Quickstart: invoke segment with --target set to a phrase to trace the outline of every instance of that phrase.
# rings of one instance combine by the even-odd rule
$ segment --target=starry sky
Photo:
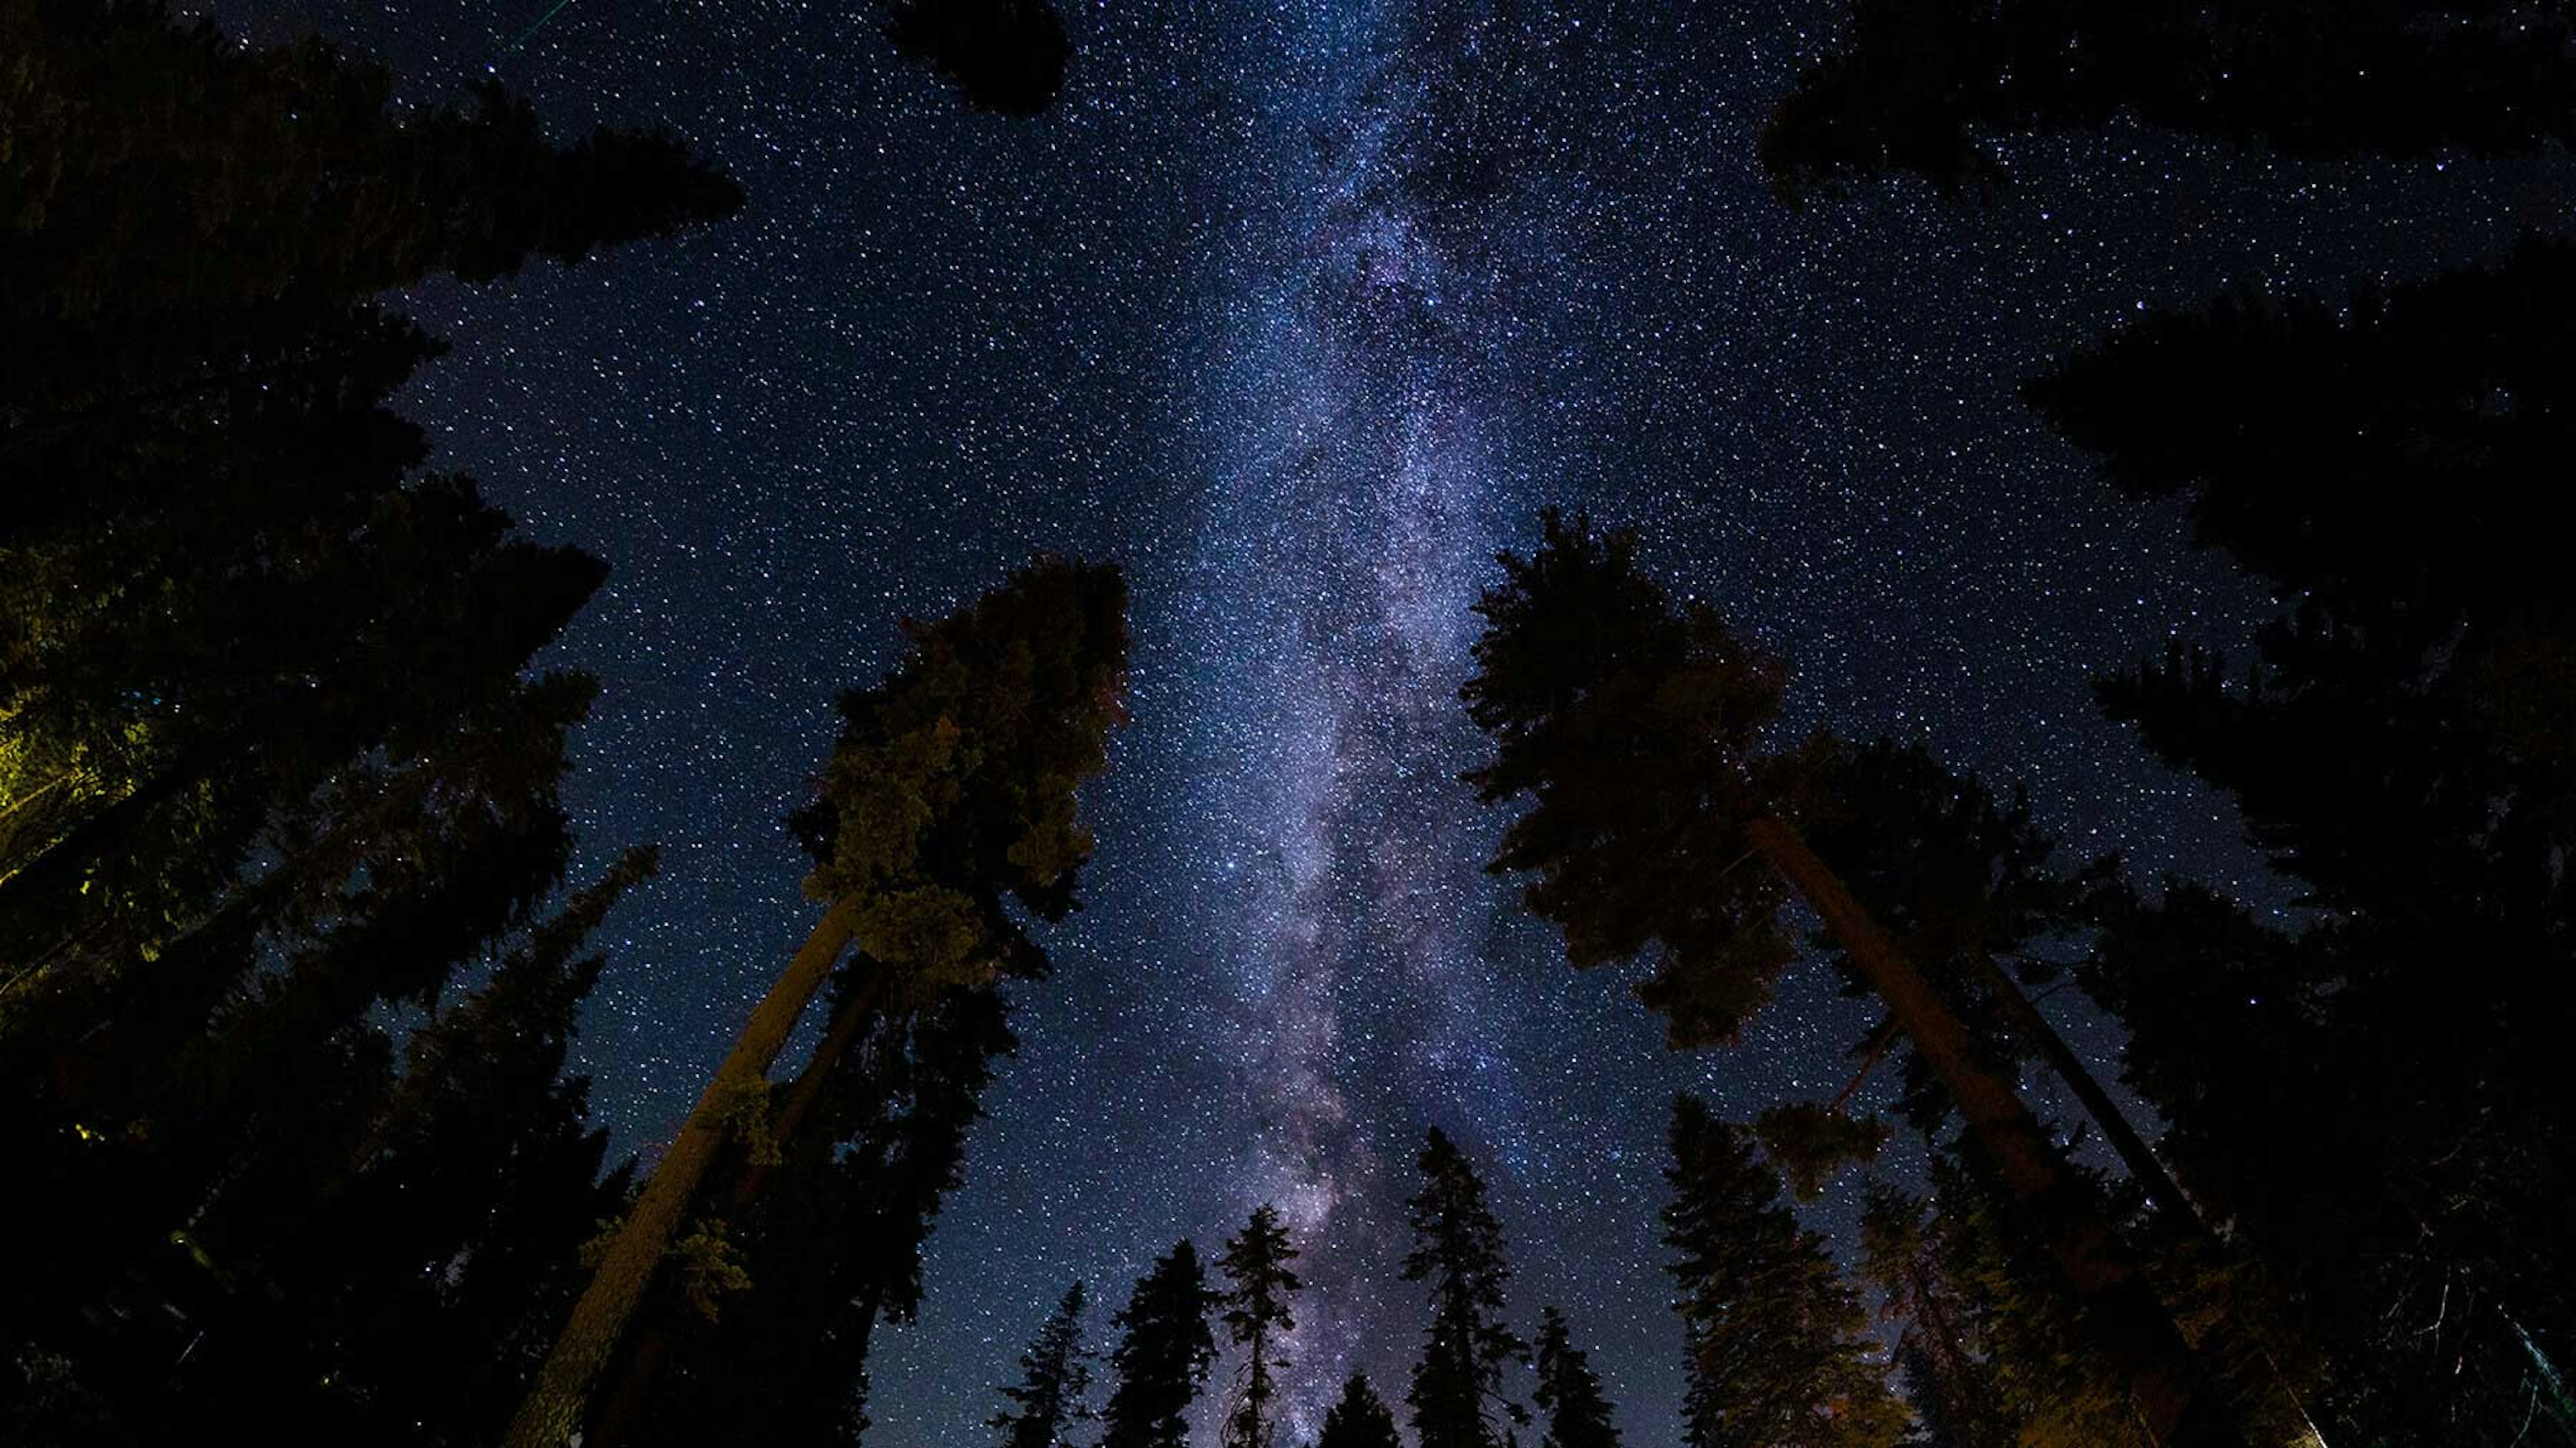
[[[887,52],[855,0],[219,0],[227,30],[263,42],[315,32],[392,62],[420,102],[497,71],[560,129],[665,123],[724,165],[751,197],[731,223],[483,289],[427,288],[409,304],[458,344],[408,398],[442,450],[541,537],[592,549],[614,574],[550,659],[604,679],[568,793],[591,859],[659,840],[664,876],[619,911],[578,1054],[622,1148],[665,1139],[811,918],[782,814],[804,797],[835,730],[829,701],[896,657],[895,617],[944,613],[1041,548],[1123,561],[1134,593],[1131,719],[1087,805],[1100,841],[1080,916],[1044,935],[1058,974],[1019,994],[1021,1036],[933,1242],[920,1324],[879,1334],[872,1445],[975,1443],[1022,1344],[1072,1277],[1108,1306],[1178,1236],[1212,1249],[1256,1203],[1277,1202],[1308,1253],[1290,1416],[1301,1437],[1352,1367],[1399,1396],[1423,1312],[1395,1271],[1421,1131],[1437,1123],[1484,1163],[1511,1244],[1516,1319],[1562,1303],[1640,1448],[1674,1442],[1682,1373],[1654,1223],[1671,1093],[1697,1089],[1728,1114],[1839,1088],[1863,1014],[1806,971],[1738,1050],[1673,1057],[1615,969],[1579,977],[1482,864],[1501,824],[1456,780],[1480,746],[1455,699],[1494,550],[1526,547],[1551,501],[1640,529],[1649,564],[1784,653],[1797,669],[1790,723],[1926,739],[1956,763],[2027,784],[2070,846],[2262,891],[2223,803],[2162,772],[2091,710],[2083,678],[2173,637],[2238,643],[2269,600],[2186,547],[2175,516],[2118,502],[2013,399],[2017,383],[2146,306],[2194,303],[2226,285],[2323,289],[2485,257],[2570,214],[2563,166],[2300,166],[2134,132],[2014,146],[2018,187],[1983,207],[1905,184],[1798,211],[1772,197],[1752,158],[1760,119],[1834,25],[1833,4],[1075,2],[1076,56],[1059,109],[1028,123],[977,115]],[[2114,1042],[2064,995],[2048,1004],[2104,1066]]]

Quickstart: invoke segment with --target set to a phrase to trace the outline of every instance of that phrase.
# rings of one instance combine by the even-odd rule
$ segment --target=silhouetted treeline
[[[2002,152],[2019,135],[2100,128],[2122,115],[2156,126],[2307,157],[2416,156],[2444,149],[2507,153],[2576,140],[2576,24],[2561,6],[2482,0],[2233,0],[2203,5],[2071,3],[2061,0],[1855,0],[1833,46],[1801,72],[1761,138],[1761,160],[1778,187],[1794,196],[1892,171],[1911,172],[1949,189],[1990,186],[2009,178]]]
[[[631,1170],[607,1173],[582,1082],[561,1072],[579,1003],[604,964],[582,939],[654,863],[638,850],[564,896],[574,837],[556,791],[595,682],[526,667],[596,589],[603,570],[583,553],[524,542],[466,477],[430,472],[422,431],[387,402],[443,345],[392,311],[387,292],[438,275],[474,283],[728,215],[741,193],[666,133],[602,130],[566,146],[548,140],[528,103],[487,82],[447,105],[399,109],[388,73],[315,42],[251,51],[153,4],[0,3],[0,323],[0,1005],[12,1240],[40,1243],[0,1311],[0,1424],[12,1442],[136,1442],[251,1425],[286,1441],[493,1442],[582,1280],[581,1244],[625,1213]],[[904,978],[899,997],[838,1034],[773,1162],[745,1248],[710,1217],[678,1244],[677,1293],[711,1306],[750,1283],[745,1339],[776,1339],[763,1382],[729,1378],[722,1393],[804,1421],[849,1417],[867,1329],[918,1302],[918,1252],[1008,1028],[996,993]],[[1067,46],[1050,7],[918,4],[895,19],[896,39],[946,69],[976,103],[1027,114],[1053,99]],[[1020,837],[1025,908],[1060,914],[1065,867],[1087,849],[1068,816]],[[914,913],[864,930],[935,955],[969,943],[922,889],[877,883],[868,909],[909,898]],[[974,868],[992,819],[970,803],[920,883]],[[1025,976],[1043,961],[1007,941],[985,968]],[[1115,708],[1102,674],[1070,680],[1091,709]],[[1031,770],[1081,772],[1080,757],[1050,746]]]
[[[757,1008],[606,1248],[510,1435],[515,1444],[559,1443],[596,1416],[596,1441],[765,1441],[784,1414],[804,1433],[857,1433],[868,1339],[880,1317],[908,1318],[918,1300],[919,1248],[943,1194],[958,1182],[964,1142],[994,1058],[1012,1049],[998,983],[1043,977],[1048,964],[1025,922],[1065,917],[1092,839],[1077,815],[1075,788],[1106,766],[1106,732],[1119,720],[1127,649],[1124,583],[1117,569],[1042,558],[949,618],[909,628],[915,648],[877,687],[850,690],[818,795],[791,818],[814,861],[805,892],[825,909]],[[804,1009],[828,984],[833,1012],[821,1040],[794,1080],[778,1088],[766,1079]],[[692,1253],[750,1281],[721,1333],[689,1328],[725,1311],[698,1289]],[[674,1363],[685,1378],[676,1388],[655,1382]]]
[[[2558,981],[2576,938],[2576,892],[2565,864],[2576,845],[2576,611],[2548,500],[2563,489],[2576,335],[2576,250],[2533,240],[2500,266],[2357,295],[2344,306],[2229,297],[2200,314],[2154,314],[2030,389],[2043,414],[2100,457],[2104,478],[2128,493],[2185,498],[2197,536],[2294,600],[2264,626],[2243,663],[2184,646],[2098,681],[2102,702],[2161,758],[2225,791],[2307,911],[2287,924],[2182,879],[2116,913],[2081,981],[2129,1026],[2126,1076],[2173,1126],[2165,1145],[2195,1199],[2275,1273],[2334,1369],[2330,1411],[2345,1425],[2413,1443],[2497,1436],[2536,1416],[2576,1434],[2576,1406],[2559,1375],[2576,1340],[2576,1268],[2553,1184],[2576,1178],[2576,1106],[2554,1044],[2576,1020]]]
[[[600,583],[595,559],[523,540],[466,477],[429,472],[422,432],[386,402],[443,345],[386,308],[382,292],[436,275],[474,282],[725,215],[740,194],[667,134],[603,131],[565,147],[547,140],[526,103],[487,86],[461,105],[398,113],[387,74],[316,43],[250,51],[150,5],[0,4],[8,76],[0,134],[0,809],[0,1052],[8,1237],[28,1248],[0,1311],[0,1435],[19,1443],[129,1443],[252,1430],[283,1441],[489,1442],[577,1278],[576,1250],[625,1196],[564,1061],[579,1004],[605,963],[583,943],[618,898],[653,872],[651,851],[631,851],[563,897],[574,840],[556,790],[595,682],[526,668]]]
[[[604,958],[586,942],[656,862],[637,848],[580,880],[560,786],[597,682],[530,666],[601,583],[596,559],[523,539],[387,400],[441,351],[387,296],[433,276],[474,283],[727,216],[742,196],[668,134],[604,130],[562,146],[497,85],[406,111],[385,72],[313,43],[250,51],[149,4],[0,0],[0,1084],[0,1225],[21,1249],[0,1302],[0,1437],[110,1446],[252,1432],[283,1442],[697,1444],[860,1441],[874,1332],[922,1308],[925,1246],[1013,1036],[1008,992],[1048,971],[1034,927],[1066,917],[1093,843],[1076,805],[1122,715],[1127,596],[1119,570],[1043,556],[943,620],[906,625],[910,650],[874,686],[852,688],[798,833],[817,919],[648,1178],[610,1162],[566,1052]],[[1640,993],[1676,1049],[1737,1045],[1790,969],[1825,969],[1878,1011],[1833,1097],[1673,1108],[1663,1218],[1688,1373],[1681,1439],[1698,1448],[2575,1442],[2576,1266],[2557,1200],[2576,1172],[2563,974],[2576,933],[2576,596],[2557,519],[2576,422],[2576,248],[2535,237],[2497,265],[2330,298],[2229,297],[2147,316],[2029,385],[2027,399],[2127,497],[2181,500],[2198,538],[2287,599],[2239,663],[2183,645],[2097,680],[2102,705],[2158,758],[2231,796],[2298,909],[2264,912],[2204,884],[2065,857],[2029,798],[1957,772],[1929,748],[1777,734],[1792,675],[1701,590],[1655,576],[1631,535],[1551,512],[1485,596],[1466,705],[1494,752],[1471,777],[1488,804],[1520,806],[1496,858],[1580,966],[1649,961]],[[2201,9],[1868,1],[1775,117],[1762,158],[1791,191],[1905,169],[1951,186],[1999,181],[2008,138],[2116,117],[2317,157],[2529,150],[2568,140],[2576,37],[2558,6],[2280,1]],[[1006,1448],[1182,1448],[1196,1422],[1231,1448],[1272,1448],[1306,1364],[1290,1357],[1307,1246],[1265,1205],[1205,1264],[1186,1238],[1152,1264],[1108,1321],[1098,1404],[1079,1282],[1037,1330],[990,1428]],[[1416,1448],[1612,1448],[1612,1394],[1557,1308],[1518,1330],[1502,1222],[1467,1151],[1433,1130],[1392,1273],[1423,1290],[1423,1329],[1401,1409]],[[1042,0],[898,0],[886,34],[979,107],[1026,116],[1059,94],[1071,40]],[[2160,1118],[2142,1128],[2031,996],[2070,979],[2122,1027],[2121,1076]],[[1861,1267],[1896,1347],[1883,1361],[1863,1296],[1791,1203],[1857,1190]],[[1400,1413],[1355,1376],[1323,1418],[1321,1448],[1390,1448]],[[1920,1137],[1921,1179],[1893,1180],[1878,1101]],[[815,999],[830,1016],[792,1079],[769,1077]]]
[[[1407,1398],[1414,1443],[1504,1448],[1535,1420],[1505,1380],[1520,1369],[1536,1373],[1529,1399],[1544,1412],[1546,1448],[1616,1448],[1619,1438],[1604,1386],[1559,1308],[1544,1308],[1534,1345],[1510,1329],[1504,1234],[1488,1202],[1486,1183],[1464,1150],[1435,1127],[1417,1161],[1423,1184],[1409,1201],[1410,1249],[1380,1266],[1425,1289],[1425,1324]],[[1107,1356],[1114,1383],[1102,1411],[1098,1448],[1186,1448],[1196,1422],[1213,1423],[1219,1443],[1259,1448],[1296,1444],[1279,1404],[1300,1383],[1275,1340],[1294,1325],[1293,1300],[1303,1284],[1286,1265],[1305,1255],[1274,1206],[1257,1207],[1215,1261],[1224,1284],[1211,1284],[1187,1238],[1154,1262],[1109,1324],[1118,1340]],[[1020,1358],[1020,1377],[998,1388],[1013,1408],[990,1420],[1002,1448],[1072,1448],[1076,1425],[1089,1419],[1082,1321],[1083,1288],[1076,1283]],[[1324,1416],[1314,1448],[1390,1448],[1400,1442],[1395,1413],[1364,1375],[1353,1374]],[[1212,1371],[1222,1359],[1232,1359],[1231,1384],[1208,1394]],[[1706,1292],[1731,1290],[1701,1271]]]

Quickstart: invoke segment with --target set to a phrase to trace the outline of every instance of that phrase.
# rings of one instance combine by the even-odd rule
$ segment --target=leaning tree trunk
[[[2088,1112],[2133,1179],[2168,1220],[2194,1239],[2207,1240],[2214,1236],[2195,1205],[2096,1078],[2021,989],[1993,959],[1981,951],[1974,954],[1985,981],[2013,1027],[2041,1054]]]
[[[745,1087],[760,1083],[786,1043],[802,1011],[820,989],[851,938],[857,910],[855,899],[834,904],[750,1017],[728,1057],[717,1070],[624,1221],[558,1337],[505,1437],[508,1448],[563,1448],[578,1429],[592,1390],[697,1194],[727,1134],[726,1110]]]
[[[842,1059],[864,1030],[880,1017],[879,1007],[891,986],[891,971],[879,963],[866,981],[839,1005],[824,1037],[807,1064],[789,1088],[771,1129],[781,1155],[798,1137]],[[748,1208],[759,1196],[774,1168],[767,1160],[746,1157],[725,1198],[725,1210],[730,1214]]]
[[[879,1016],[878,1007],[890,985],[890,971],[881,964],[839,1005],[823,1040],[789,1089],[770,1130],[778,1156],[783,1157],[795,1143],[839,1063],[865,1027]],[[672,1353],[672,1334],[665,1315],[657,1311],[638,1324],[634,1341],[601,1408],[589,1448],[616,1448],[634,1439],[644,1423],[654,1381]],[[723,1216],[732,1221],[758,1199],[774,1169],[767,1159],[740,1152],[741,1164],[723,1199]]]
[[[2161,1227],[2200,1247],[2223,1250],[2219,1238],[2200,1209],[2118,1107],[2104,1087],[2012,978],[1989,956],[1979,951],[1974,959],[2013,1028],[2030,1041],[2078,1099],[2158,1214]],[[2319,1442],[2324,1442],[2308,1402],[2257,1341],[2247,1337],[2239,1321],[2224,1316],[2214,1323],[2200,1346],[2204,1356],[2250,1363],[2259,1358],[2270,1382]]]
[[[2011,1084],[1975,1057],[1966,1027],[1833,872],[1786,822],[1764,814],[1745,825],[1746,838],[1807,900],[1863,979],[1877,992],[1928,1068],[1941,1080],[2020,1214],[2032,1224],[2078,1299],[2100,1345],[2120,1368],[2153,1442],[2175,1448],[2243,1448],[2231,1410],[2203,1385],[2186,1341],[2120,1246],[2106,1218],[2082,1197]]]

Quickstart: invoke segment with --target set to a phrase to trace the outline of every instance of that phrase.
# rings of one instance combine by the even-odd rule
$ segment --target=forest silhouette
[[[562,787],[602,682],[536,662],[603,584],[595,557],[526,539],[394,401],[447,347],[400,310],[407,287],[480,283],[730,222],[743,191],[673,134],[609,129],[563,141],[497,82],[408,107],[387,70],[314,41],[254,50],[146,1],[0,0],[0,1090],[1,1223],[18,1250],[0,1306],[0,1441],[119,1446],[206,1435],[417,1445],[859,1444],[876,1333],[921,1311],[925,1248],[1079,880],[1097,848],[1082,803],[1127,715],[1129,582],[1114,563],[1040,554],[939,619],[902,621],[898,662],[847,686],[809,798],[775,802],[806,853],[810,929],[656,1161],[614,1160],[569,1057],[609,911],[656,876],[654,848],[623,841],[582,877]],[[1661,1223],[1687,1378],[1681,1421],[1655,1430],[1692,1448],[2576,1444],[2576,1254],[2561,1200],[2576,1171],[2566,971],[2576,931],[2576,596],[2559,519],[2576,424],[2576,244],[2534,235],[2493,265],[2330,296],[2229,295],[2140,316],[2028,382],[2023,398],[2127,507],[2180,507],[2197,542],[2280,601],[2244,660],[2178,645],[2091,680],[2143,752],[2225,795],[2297,911],[2259,912],[2210,882],[2070,854],[2023,788],[1960,771],[1931,744],[1788,733],[1796,672],[1614,523],[1548,510],[1481,597],[1463,709],[1487,751],[1468,781],[1502,827],[1493,861],[1577,969],[1629,964],[1671,1050],[1743,1052],[1791,972],[1826,973],[1870,1015],[1841,1092],[1725,1119],[1696,1095],[1673,1101],[1661,1174],[1615,1185]],[[1779,100],[1754,165],[1798,205],[1885,184],[1991,191],[2014,138],[2135,123],[2362,167],[2430,152],[2563,154],[2576,108],[2576,34],[2556,7],[2270,0],[2195,9],[1859,0],[1846,33]],[[1131,1283],[1074,1282],[1028,1309],[1026,1350],[959,1438],[1015,1448],[1300,1448],[1289,1402],[1327,1399],[1313,1448],[1614,1448],[1623,1431],[1585,1323],[1555,1306],[1516,1321],[1508,1243],[1472,1152],[1427,1128],[1400,1242],[1365,1266],[1422,1309],[1410,1379],[1382,1384],[1298,1357],[1298,1310],[1321,1247],[1264,1204],[1209,1253],[1182,1237]],[[998,126],[1042,115],[1083,73],[1063,16],[1041,0],[896,0],[881,38]],[[2116,1083],[2056,1030],[2038,998],[2074,989],[2121,1029]],[[1842,1252],[1798,1213],[1831,1195],[1860,1223]],[[1900,1134],[1928,1165],[1904,1179],[1881,1160]]]

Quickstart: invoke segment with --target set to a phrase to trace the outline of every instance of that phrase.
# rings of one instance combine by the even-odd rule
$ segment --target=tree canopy
[[[1136,1285],[1128,1306],[1114,1319],[1122,1336],[1109,1358],[1118,1378],[1103,1414],[1105,1429],[1100,1448],[1183,1448],[1189,1433],[1188,1410],[1199,1394],[1218,1353],[1207,1320],[1218,1299],[1207,1287],[1193,1243],[1185,1239],[1163,1255]]]
[[[1855,0],[1833,46],[1803,68],[1760,139],[1760,160],[1782,190],[1794,196],[1891,171],[1909,172],[1949,189],[1992,186],[2010,175],[2002,155],[2011,140],[2038,133],[2099,129],[2121,116],[2195,135],[2310,157],[2413,156],[2444,149],[2508,153],[2576,140],[2576,35],[2564,13],[2496,0],[2376,0],[2344,5],[2312,0],[2237,0],[2224,6],[2070,5],[2051,0]]]
[[[1747,1133],[1714,1117],[1699,1099],[1684,1094],[1676,1100],[1671,1136],[1673,1201],[1664,1213],[1684,1327],[1689,1376],[1684,1405],[1685,1441],[1692,1448],[1892,1448],[1902,1439],[1909,1415],[1889,1389],[1857,1295],[1842,1280],[1822,1239],[1800,1227],[1781,1199],[1778,1181],[1756,1157]]]
[[[1501,1227],[1487,1202],[1485,1185],[1472,1163],[1445,1133],[1434,1127],[1417,1162],[1425,1183],[1407,1205],[1414,1244],[1402,1263],[1403,1280],[1428,1284],[1432,1314],[1407,1398],[1420,1448],[1491,1448],[1502,1441],[1496,1408],[1509,1423],[1526,1423],[1527,1413],[1501,1391],[1502,1370],[1526,1348],[1506,1323],[1508,1270]]]
[[[1591,1368],[1587,1354],[1573,1345],[1570,1330],[1561,1312],[1552,1305],[1543,1310],[1533,1363],[1537,1377],[1531,1400],[1546,1417],[1547,1427],[1541,1448],[1618,1448],[1620,1438],[1598,1374]]]

